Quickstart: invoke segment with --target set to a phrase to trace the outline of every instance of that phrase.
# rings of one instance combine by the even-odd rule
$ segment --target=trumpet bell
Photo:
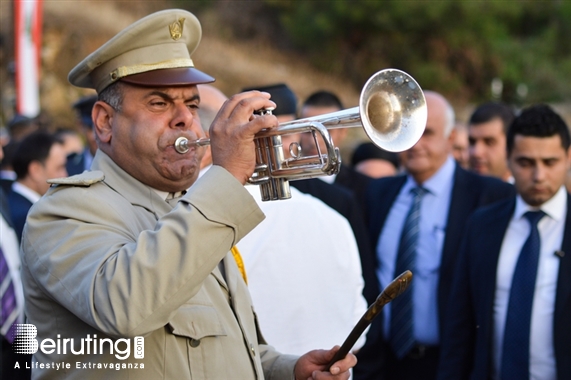
[[[421,88],[415,80],[405,72],[395,69],[386,69],[378,72],[368,79],[362,90],[359,103],[359,111],[363,128],[368,137],[380,148],[393,152],[399,152],[411,148],[422,136],[427,117],[426,101]]]

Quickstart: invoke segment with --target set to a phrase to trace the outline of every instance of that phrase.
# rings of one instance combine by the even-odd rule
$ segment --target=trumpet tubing
[[[256,157],[256,168],[249,182],[260,186],[263,201],[291,198],[288,181],[334,174],[338,172],[341,162],[339,150],[333,143],[328,130],[338,128],[348,128],[359,127],[363,129],[368,137],[376,146],[387,151],[398,152],[411,148],[423,134],[427,117],[426,102],[422,90],[415,80],[405,72],[395,69],[385,69],[374,74],[366,83],[361,92],[359,106],[319,116],[282,123],[275,129],[262,131],[255,135]],[[282,135],[311,132],[316,140],[317,136],[325,141],[326,151],[310,157],[300,157],[289,147],[291,158],[286,158],[283,150]],[[178,153],[186,153],[190,146],[201,146],[210,144],[209,138],[190,141],[184,137],[179,137],[174,144]]]

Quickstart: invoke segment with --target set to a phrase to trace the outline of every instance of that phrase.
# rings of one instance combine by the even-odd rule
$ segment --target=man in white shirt
[[[237,245],[243,257],[248,278],[248,285],[263,333],[268,342],[281,352],[292,354],[302,353],[317,345],[328,347],[343,343],[348,334],[367,309],[366,301],[362,295],[363,283],[358,249],[348,221],[335,211],[317,199],[292,187],[292,198],[286,201],[262,202],[258,186],[247,186],[266,216],[265,220]],[[353,348],[357,351],[364,343],[364,334]]]
[[[558,380],[571,378],[571,326],[568,319],[571,314],[571,229],[569,195],[564,186],[570,162],[569,149],[571,139],[565,122],[549,106],[537,105],[525,109],[512,123],[507,134],[508,165],[514,178],[517,196],[476,211],[468,223],[463,240],[461,255],[454,280],[453,291],[448,312],[450,322],[444,326],[439,372],[439,379],[524,379]]]
[[[259,186],[246,186],[266,216],[265,220],[237,245],[244,262],[249,289],[263,334],[267,341],[279,351],[288,354],[302,354],[316,345],[326,347],[342,344],[353,327],[367,309],[367,304],[362,294],[364,284],[356,241],[348,221],[340,214],[316,198],[291,187],[292,198],[285,201],[262,202]],[[199,86],[201,105],[199,112],[202,127],[207,128],[226,98],[217,88],[207,84]],[[355,351],[364,344],[365,338],[364,334],[353,347]],[[283,136],[284,146],[288,146],[292,136]],[[201,163],[209,164],[208,158]],[[207,165],[201,170],[209,170]]]

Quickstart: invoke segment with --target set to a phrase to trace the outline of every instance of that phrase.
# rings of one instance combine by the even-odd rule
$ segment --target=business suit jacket
[[[494,324],[493,309],[495,294],[497,265],[504,236],[515,209],[515,198],[511,198],[479,210],[470,218],[462,244],[461,256],[459,260],[448,310],[449,320],[443,331],[442,353],[439,369],[439,379],[489,379],[492,371],[492,344]],[[554,316],[553,335],[557,375],[560,380],[571,378],[571,254],[571,200],[568,194],[567,203],[567,213],[561,250],[568,253],[561,258],[558,276]]]
[[[339,172],[336,176],[334,183],[353,191],[355,198],[362,208],[363,214],[366,218],[367,214],[367,207],[365,197],[369,183],[374,179],[357,171],[352,167],[342,164],[341,164]]]
[[[19,241],[21,241],[23,229],[26,222],[27,216],[30,209],[33,204],[30,200],[19,193],[12,190],[8,195],[8,199],[11,215],[12,222],[14,226],[15,231]]]
[[[467,171],[455,164],[453,184],[443,246],[442,250],[437,299],[440,331],[446,322],[447,316],[445,312],[450,295],[452,277],[454,270],[463,230],[469,215],[477,208],[511,196],[516,192],[513,186],[495,178],[483,176]],[[372,181],[367,192],[367,202],[369,206],[369,228],[376,266],[378,266],[378,259],[376,253],[376,248],[381,231],[394,202],[407,179],[405,175],[380,178]],[[382,330],[382,317],[378,317],[374,321],[367,336],[367,342],[360,352],[359,359],[355,373],[363,373],[358,378],[369,378],[366,376],[378,376],[382,362],[379,358],[379,353],[385,351]]]
[[[0,188],[3,190],[6,195],[10,193],[12,184],[13,184],[14,180],[9,178],[0,178]]]
[[[45,354],[40,350],[34,355],[38,362],[72,362],[70,370],[34,369],[33,378],[93,379],[97,378],[122,379],[220,379],[224,378],[267,379],[290,378],[296,358],[279,354],[266,345],[258,331],[248,290],[228,250],[263,219],[263,214],[243,186],[221,167],[213,167],[172,207],[153,190],[127,174],[102,152],[98,152],[93,164],[94,171],[61,180],[32,208],[24,234],[22,272],[29,322],[37,326],[39,342],[46,338],[56,339],[56,334],[78,341],[88,335],[111,339],[143,336],[145,340],[144,359],[134,359],[133,353],[122,362],[110,354],[75,356],[68,351],[67,355]],[[75,370],[75,361],[95,363],[144,363],[144,369],[106,370]],[[222,260],[225,276],[217,266]]]
[[[292,185],[303,193],[309,194],[319,199],[324,203],[335,210],[346,218],[349,222],[353,231],[358,247],[361,261],[362,273],[365,284],[363,290],[363,294],[368,304],[372,304],[376,299],[379,294],[379,287],[376,278],[374,257],[365,223],[364,217],[352,191],[338,185],[328,183],[316,178],[290,182]]]

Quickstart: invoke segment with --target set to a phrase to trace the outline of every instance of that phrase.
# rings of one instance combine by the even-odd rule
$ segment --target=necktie
[[[542,211],[529,211],[524,215],[528,220],[531,227],[530,233],[521,250],[512,279],[504,335],[501,368],[501,380],[525,380],[529,378],[530,325],[536,278],[540,249],[540,238],[537,224],[546,214]]]
[[[395,354],[399,359],[404,357],[412,348],[414,344],[413,311],[412,291],[409,289],[401,295],[393,300],[391,305],[390,332],[390,337],[389,342]],[[395,277],[399,275],[406,270],[410,270],[414,272],[414,266],[416,259],[416,249],[419,232],[420,206],[422,197],[427,191],[425,188],[417,187],[410,190],[413,195],[413,201],[405,220],[400,240],[395,268]]]
[[[12,344],[14,340],[14,335],[18,313],[14,288],[5,256],[1,248],[0,249],[0,292],[1,304],[0,333]]]

